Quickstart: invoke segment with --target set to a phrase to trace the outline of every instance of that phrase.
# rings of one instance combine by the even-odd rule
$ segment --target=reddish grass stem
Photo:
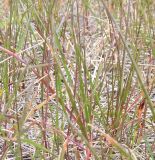
[[[6,53],[8,55],[13,57],[19,61],[20,62],[24,64],[25,66],[28,65],[28,62],[22,59],[18,54],[7,49],[1,46],[0,47],[0,51],[2,51]],[[42,82],[46,87],[47,88],[49,89],[50,93],[54,94],[55,92],[55,90],[51,87],[49,85],[44,79],[41,80]],[[34,69],[32,69],[32,70],[37,77],[40,78],[41,78],[37,71]]]

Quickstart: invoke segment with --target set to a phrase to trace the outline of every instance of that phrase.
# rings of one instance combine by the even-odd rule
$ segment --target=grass
[[[104,0],[90,1],[86,0],[78,1],[65,0],[51,1],[44,1],[20,0],[12,1],[4,0],[0,9],[1,14],[0,31],[0,88],[0,121],[1,125],[0,132],[0,159],[57,159],[61,160],[66,159],[130,159],[135,160],[154,159],[155,126],[154,91],[154,55],[154,13],[155,5],[153,0],[125,1],[102,1]]]

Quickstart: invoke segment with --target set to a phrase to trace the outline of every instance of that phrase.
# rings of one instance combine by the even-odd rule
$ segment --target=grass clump
[[[155,115],[154,102],[154,56],[154,11],[155,5],[153,0],[145,1],[141,0],[137,1],[101,1],[103,0],[91,1],[86,0],[80,1],[61,0],[55,1],[40,1],[24,0],[10,1],[4,0],[0,9],[2,21],[0,23],[0,73],[0,121],[1,123],[0,134],[1,147],[0,152],[1,159],[7,159],[11,158],[20,159],[88,159],[147,159],[150,157],[154,160],[154,143],[155,139],[154,126]]]

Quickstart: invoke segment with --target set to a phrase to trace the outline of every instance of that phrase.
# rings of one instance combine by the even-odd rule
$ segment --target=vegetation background
[[[65,159],[70,160],[110,159],[151,160],[155,159],[155,80],[155,0],[0,0],[0,159],[34,160],[38,159],[52,160],[56,159],[61,160]]]

